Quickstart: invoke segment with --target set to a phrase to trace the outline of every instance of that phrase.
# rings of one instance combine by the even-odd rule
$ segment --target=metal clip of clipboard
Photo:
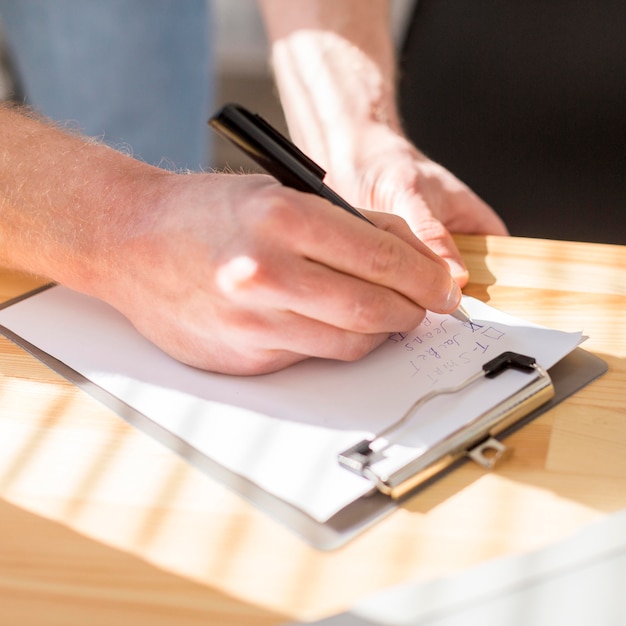
[[[427,480],[435,476],[458,460],[467,456],[488,470],[509,453],[509,449],[494,437],[551,399],[555,392],[551,379],[546,370],[537,364],[534,358],[511,352],[505,352],[483,365],[481,370],[456,386],[436,389],[417,400],[402,417],[371,438],[364,440],[337,455],[340,465],[372,481],[380,492],[394,499],[400,498]],[[416,410],[435,396],[461,391],[483,378],[495,378],[509,368],[526,372],[530,378],[524,386],[505,401],[487,411],[398,468],[386,471],[377,468],[390,445],[385,436],[407,423]]]

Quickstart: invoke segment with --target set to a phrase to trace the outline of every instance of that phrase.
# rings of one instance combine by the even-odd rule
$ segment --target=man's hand
[[[411,329],[421,321],[427,309],[443,313],[455,310],[461,295],[444,262],[417,239],[403,221],[395,216],[368,213],[376,228],[319,198],[282,187],[268,176],[214,175],[158,176],[160,203],[148,209],[150,218],[121,241],[114,255],[119,259],[95,286],[95,293],[123,312],[146,337],[180,360],[205,369],[238,374],[257,374],[279,369],[310,356],[349,360],[360,358],[384,341],[390,332]]]
[[[63,132],[17,111],[0,108],[0,262],[12,268],[33,272],[112,304],[149,339],[176,358],[194,366],[232,374],[257,374],[275,370],[310,356],[349,360],[361,357],[385,340],[389,332],[413,329],[422,319],[426,309],[444,313],[455,310],[462,294],[443,261],[416,238],[403,220],[391,215],[368,213],[376,228],[316,196],[287,189],[267,175],[174,174],[155,168],[84,138]]]

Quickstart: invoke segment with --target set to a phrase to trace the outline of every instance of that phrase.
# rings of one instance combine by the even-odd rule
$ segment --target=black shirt
[[[473,189],[501,215],[514,235],[626,244],[626,1],[620,0],[593,2],[586,0],[418,0],[400,57],[400,108],[407,133],[424,153],[447,167]]]

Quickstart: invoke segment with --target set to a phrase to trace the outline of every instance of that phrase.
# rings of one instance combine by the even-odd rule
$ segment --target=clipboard
[[[429,402],[430,398],[422,397],[390,428],[369,439],[360,441],[341,452],[335,461],[347,472],[357,473],[371,481],[371,490],[323,522],[318,521],[299,508],[261,488],[250,479],[226,468],[132,406],[88,379],[77,371],[8,328],[0,325],[1,333],[70,381],[83,389],[115,412],[132,425],[158,441],[286,526],[315,548],[327,551],[338,548],[391,512],[419,490],[431,487],[437,478],[450,471],[469,458],[489,469],[505,458],[508,451],[504,438],[607,371],[607,363],[581,348],[576,348],[547,371],[539,366],[531,355],[505,354],[485,362],[475,378],[495,378],[508,369],[516,369],[528,378],[527,383],[513,395],[470,422],[459,432],[451,432],[438,448],[433,447],[424,454],[393,464],[393,471],[384,472],[395,455],[382,453],[393,448],[392,430],[400,431],[417,405]],[[51,287],[47,286],[1,305],[0,311]],[[476,381],[467,379],[457,388],[441,390],[436,394],[461,392]]]

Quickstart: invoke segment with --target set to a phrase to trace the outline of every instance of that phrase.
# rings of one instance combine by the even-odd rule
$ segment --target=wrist
[[[111,271],[116,248],[142,223],[155,188],[151,181],[168,173],[131,158],[93,140],[63,130],[46,121],[38,119],[27,110],[0,107],[0,141],[3,147],[0,164],[0,261],[6,266],[40,275],[88,293],[96,293],[100,284]]]
[[[166,194],[167,182],[177,175],[146,164],[120,154],[114,154],[109,167],[103,167],[89,182],[82,205],[89,223],[70,244],[68,263],[55,263],[56,273],[55,279],[73,288],[108,301],[114,301],[118,292],[130,287],[137,267],[144,267],[146,252],[141,243],[150,237]],[[149,258],[146,265],[151,266]]]

